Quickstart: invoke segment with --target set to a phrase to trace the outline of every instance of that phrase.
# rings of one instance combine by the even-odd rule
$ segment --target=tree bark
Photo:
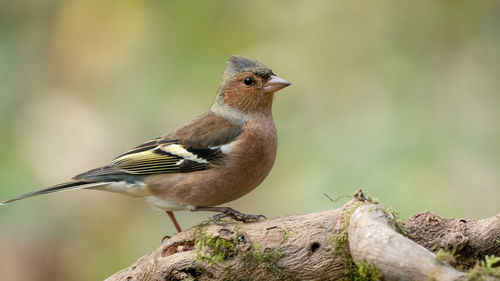
[[[338,209],[303,215],[280,217],[252,223],[229,223],[223,226],[207,223],[194,227],[164,241],[159,248],[141,258],[131,266],[116,273],[107,281],[168,280],[378,280],[468,280],[479,276],[480,280],[499,280],[500,268],[485,265],[472,272],[463,272],[473,266],[472,260],[482,259],[487,255],[500,255],[500,214],[491,218],[480,220],[461,219],[448,220],[429,213],[418,214],[412,217],[405,227],[389,209],[367,198],[359,190],[353,199]],[[459,260],[455,265],[460,271],[438,258],[430,250],[443,249],[460,253]]]

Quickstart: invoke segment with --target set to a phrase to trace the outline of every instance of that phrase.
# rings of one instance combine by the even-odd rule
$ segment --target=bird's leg
[[[247,222],[255,222],[260,220],[261,218],[266,219],[264,215],[245,214],[228,207],[218,207],[198,206],[193,206],[188,210],[193,211],[207,211],[220,212],[221,214],[214,215],[213,218],[214,223],[218,225],[222,225],[220,219],[226,217],[230,217],[236,221]]]
[[[172,211],[166,211],[166,212],[170,218],[174,225],[178,233],[182,232],[182,230],[177,220]]]

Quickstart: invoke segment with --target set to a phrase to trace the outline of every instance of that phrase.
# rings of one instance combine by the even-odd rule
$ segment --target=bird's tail
[[[60,184],[44,189],[24,194],[20,196],[1,202],[0,201],[0,205],[4,205],[8,203],[16,201],[35,196],[51,193],[66,191],[70,190],[81,189],[99,186],[109,184],[106,182],[97,182],[91,183],[83,181],[71,181],[64,183]]]

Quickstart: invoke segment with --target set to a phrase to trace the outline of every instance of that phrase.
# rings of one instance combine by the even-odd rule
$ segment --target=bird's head
[[[229,58],[222,82],[219,88],[217,96],[214,104],[221,103],[245,113],[250,113],[265,110],[271,110],[271,107],[274,93],[279,90],[290,85],[291,83],[275,75],[272,70],[257,61],[247,57],[234,55]]]

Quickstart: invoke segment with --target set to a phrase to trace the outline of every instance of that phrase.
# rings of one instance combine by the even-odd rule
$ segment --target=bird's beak
[[[271,77],[264,86],[264,92],[267,93],[273,93],[277,91],[290,85],[291,85],[291,83],[275,75],[272,75]]]

